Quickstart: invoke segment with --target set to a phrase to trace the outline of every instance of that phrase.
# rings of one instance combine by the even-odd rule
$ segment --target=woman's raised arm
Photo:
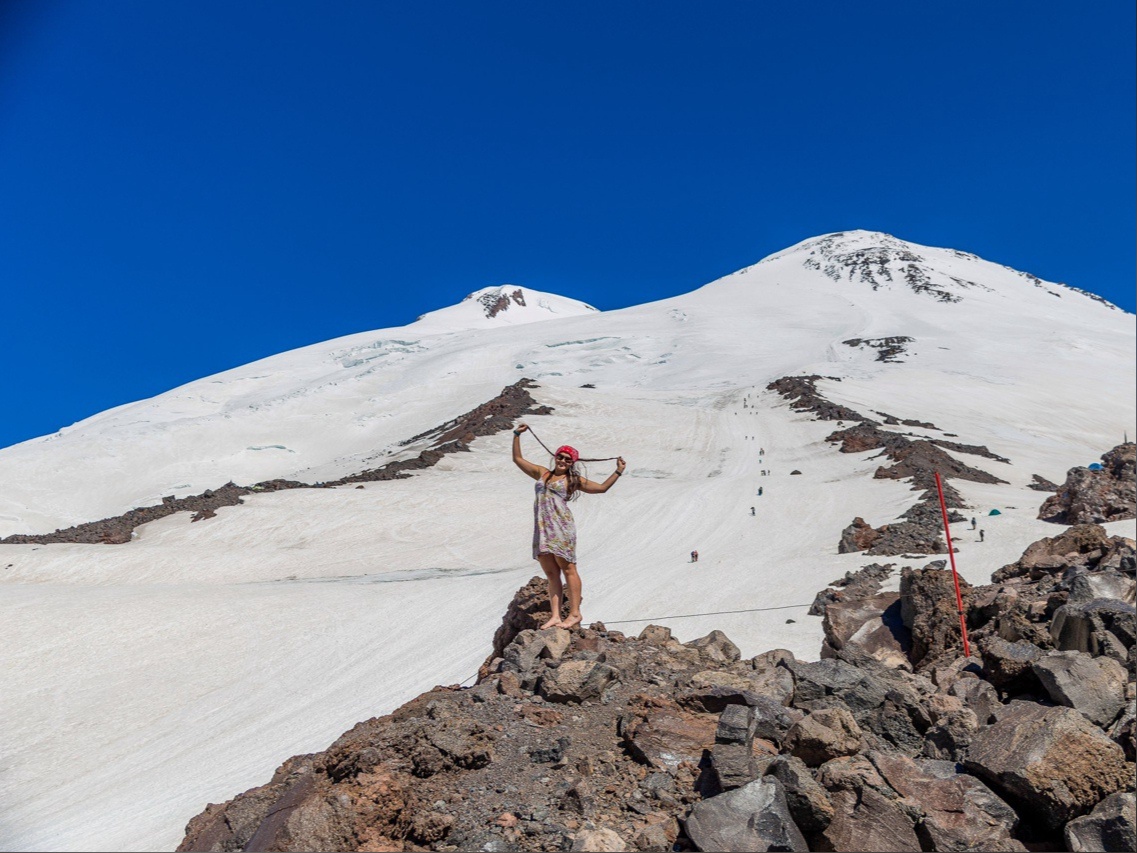
[[[512,456],[514,463],[529,476],[534,479],[540,479],[548,470],[543,467],[530,462],[524,459],[521,452],[520,439],[521,434],[528,429],[527,425],[523,423],[519,423],[513,431]]]
[[[622,457],[617,458],[616,471],[612,474],[602,483],[598,483],[582,478],[580,485],[580,490],[587,494],[602,494],[609,490],[624,471],[626,464]]]

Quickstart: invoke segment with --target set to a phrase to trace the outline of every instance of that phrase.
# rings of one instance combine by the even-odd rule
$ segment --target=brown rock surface
[[[1124,789],[1131,780],[1122,749],[1077,712],[1067,708],[1049,707],[1017,701],[1000,713],[996,723],[979,731],[972,740],[964,766],[1014,803],[1018,801],[1028,807],[1035,818],[1047,829],[1059,829],[1065,822],[1088,812],[1105,796]]]
[[[1038,518],[1062,524],[1095,524],[1137,517],[1137,445],[1131,442],[1117,446],[1102,456],[1103,470],[1095,471],[1085,467],[1076,467],[1069,471],[1065,482],[1056,493],[1045,501],[1040,509]]]

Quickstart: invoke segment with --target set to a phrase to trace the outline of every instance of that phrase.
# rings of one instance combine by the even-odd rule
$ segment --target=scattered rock
[[[1044,501],[1037,518],[1057,523],[1071,525],[1107,522],[1137,517],[1137,445],[1131,442],[1117,446],[1102,456],[1103,467],[1097,471],[1084,467],[1070,468],[1066,481],[1053,496]]]
[[[790,728],[786,735],[783,747],[787,752],[802,760],[808,766],[817,767],[834,758],[855,754],[862,748],[863,740],[860,728],[849,711],[839,708],[819,710],[809,714]]]
[[[547,670],[541,679],[539,685],[540,696],[551,702],[562,703],[579,703],[589,699],[599,698],[607,686],[617,679],[618,673],[611,667],[595,661],[585,660],[563,662],[555,669]]]
[[[697,803],[685,821],[686,833],[700,851],[809,851],[806,841],[793,821],[780,783],[773,777],[764,777],[740,788]]]
[[[827,793],[814,779],[806,765],[798,757],[782,755],[774,759],[767,767],[766,774],[774,776],[781,782],[792,819],[801,831],[808,834],[820,832],[828,826],[834,816],[834,809]]]
[[[1043,651],[1033,644],[1025,641],[1009,642],[997,636],[983,638],[978,644],[983,660],[983,678],[991,684],[1011,695],[1037,691],[1041,686],[1032,666],[1043,657]]]
[[[1123,789],[1131,781],[1122,750],[1080,714],[1068,708],[1043,706],[1026,702],[1014,702],[1001,713],[994,724],[978,731],[971,742],[964,766],[1014,803],[1020,802],[1030,809],[1030,815],[1046,829],[1057,830],[1067,821],[1086,813],[1104,797]]]
[[[1058,704],[1076,709],[1098,726],[1104,728],[1113,722],[1125,705],[1124,692],[1127,673],[1123,666],[1110,658],[1096,658],[1081,652],[1050,652],[1032,664],[1033,671],[1052,700]]]
[[[1101,801],[1089,815],[1072,820],[1064,827],[1064,836],[1069,850],[1078,853],[1093,851],[1132,851],[1137,848],[1137,822],[1134,817],[1137,810],[1137,797],[1131,792],[1114,794]]]
[[[617,853],[627,850],[626,844],[618,834],[610,829],[601,827],[584,829],[577,833],[570,848],[573,853],[607,853],[612,850]]]
[[[707,658],[712,661],[720,663],[738,661],[741,656],[739,649],[723,632],[716,630],[703,637],[685,644],[689,648],[696,649]]]

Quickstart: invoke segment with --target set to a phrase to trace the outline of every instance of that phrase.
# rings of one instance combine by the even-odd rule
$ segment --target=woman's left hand
[[[622,475],[625,469],[626,465],[625,461],[622,457],[618,457],[616,463],[616,472]]]

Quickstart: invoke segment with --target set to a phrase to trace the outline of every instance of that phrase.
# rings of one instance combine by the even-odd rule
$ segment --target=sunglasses
[[[554,457],[558,461],[562,461],[571,463],[573,461],[572,457],[565,454],[559,454]]]

